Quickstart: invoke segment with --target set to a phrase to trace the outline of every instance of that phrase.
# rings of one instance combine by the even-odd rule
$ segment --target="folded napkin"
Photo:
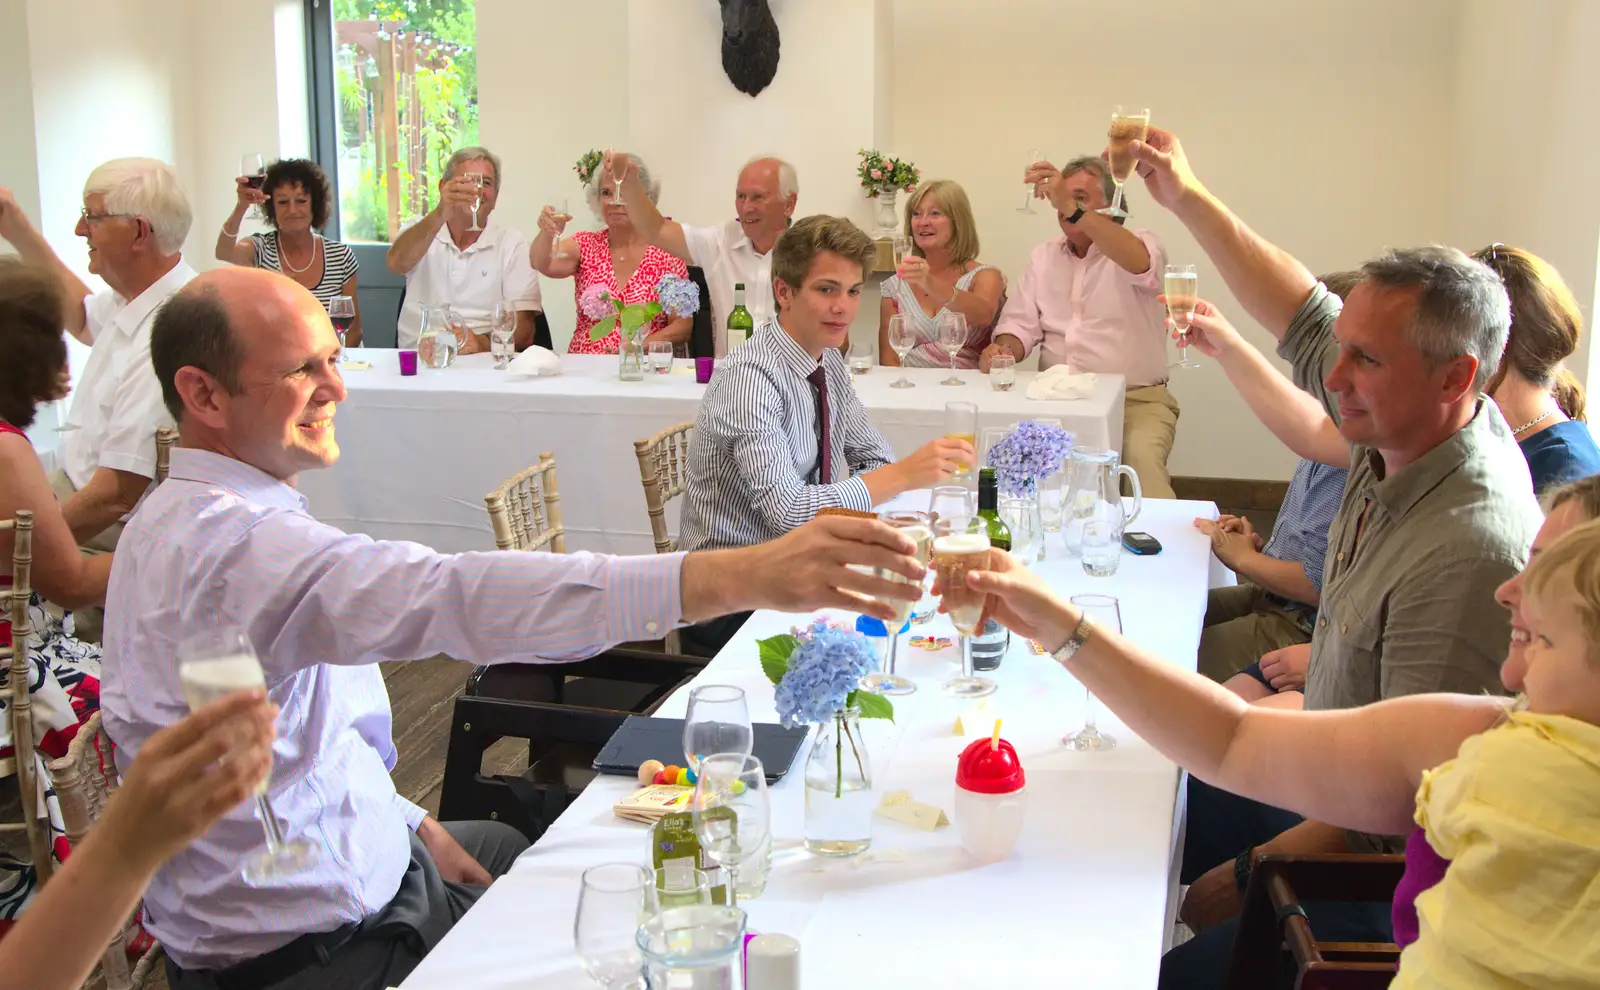
[[[552,376],[561,374],[560,358],[553,351],[540,346],[531,346],[512,360],[506,370],[513,376],[535,377],[540,376]]]
[[[1029,383],[1026,392],[1027,399],[1036,401],[1081,399],[1092,395],[1096,387],[1098,375],[1091,373],[1074,374],[1067,365],[1058,365],[1042,372]]]

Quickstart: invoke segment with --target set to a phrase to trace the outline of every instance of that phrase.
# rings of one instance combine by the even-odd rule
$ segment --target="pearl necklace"
[[[1554,415],[1556,410],[1552,409],[1547,411],[1524,425],[1516,428],[1513,431],[1514,436],[1521,434]]]
[[[288,261],[281,237],[279,239],[280,264],[285,271],[297,274],[301,274],[308,270],[315,261],[317,256],[317,250],[322,236],[313,232],[313,250],[307,264],[300,268],[294,268]]]

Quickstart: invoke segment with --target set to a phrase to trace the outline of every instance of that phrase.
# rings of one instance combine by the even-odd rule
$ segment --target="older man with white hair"
[[[770,155],[753,159],[740,171],[736,188],[735,219],[711,228],[689,226],[664,218],[640,181],[632,157],[622,152],[608,152],[604,166],[617,180],[635,228],[649,241],[704,271],[710,293],[717,356],[727,353],[727,319],[734,306],[735,284],[744,285],[747,305],[756,327],[776,316],[771,270],[771,250],[793,219],[798,197],[798,179],[793,165]]]
[[[110,160],[94,170],[84,185],[82,210],[75,232],[88,243],[88,270],[103,279],[109,289],[95,294],[61,260],[20,209],[9,191],[0,188],[0,233],[25,260],[50,267],[64,286],[63,327],[93,349],[69,412],[63,439],[61,469],[51,481],[62,501],[62,512],[78,542],[93,553],[114,550],[123,520],[144,493],[155,473],[155,430],[169,421],[150,359],[150,326],[162,304],[197,274],[180,255],[193,218],[189,202],[172,168],[148,157]]]
[[[402,348],[416,348],[425,307],[448,305],[464,329],[461,354],[488,350],[493,311],[498,303],[509,303],[516,311],[515,340],[518,351],[535,343],[535,315],[542,310],[539,283],[529,263],[529,244],[525,235],[492,219],[503,184],[500,158],[486,148],[473,146],[457,150],[446,163],[439,185],[439,202],[433,210],[400,232],[387,251],[386,263],[391,272],[406,277],[406,296],[398,321],[398,345]]]

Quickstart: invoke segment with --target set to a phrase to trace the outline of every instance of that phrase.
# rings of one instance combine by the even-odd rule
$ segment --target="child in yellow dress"
[[[1570,532],[1534,558],[1524,575],[1522,613],[1527,629],[1512,632],[1527,639],[1524,670],[1506,670],[1506,685],[1520,688],[1526,703],[1495,727],[1462,743],[1458,756],[1425,774],[1417,798],[1416,819],[1434,850],[1452,862],[1442,881],[1418,896],[1419,938],[1404,951],[1393,988],[1524,988],[1544,990],[1600,986],[1600,522],[1590,522]]]

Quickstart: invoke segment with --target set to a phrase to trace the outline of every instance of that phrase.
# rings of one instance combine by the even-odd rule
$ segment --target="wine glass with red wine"
[[[266,176],[264,158],[260,153],[242,156],[240,173],[246,180],[246,184],[251,188],[258,191],[262,189]],[[267,218],[258,203],[251,209],[245,218],[255,220],[263,220]]]
[[[341,295],[330,300],[328,304],[329,317],[337,332],[341,347],[340,363],[343,364],[345,359],[343,353],[346,334],[354,324],[355,316],[355,304],[353,298],[349,296]]]

